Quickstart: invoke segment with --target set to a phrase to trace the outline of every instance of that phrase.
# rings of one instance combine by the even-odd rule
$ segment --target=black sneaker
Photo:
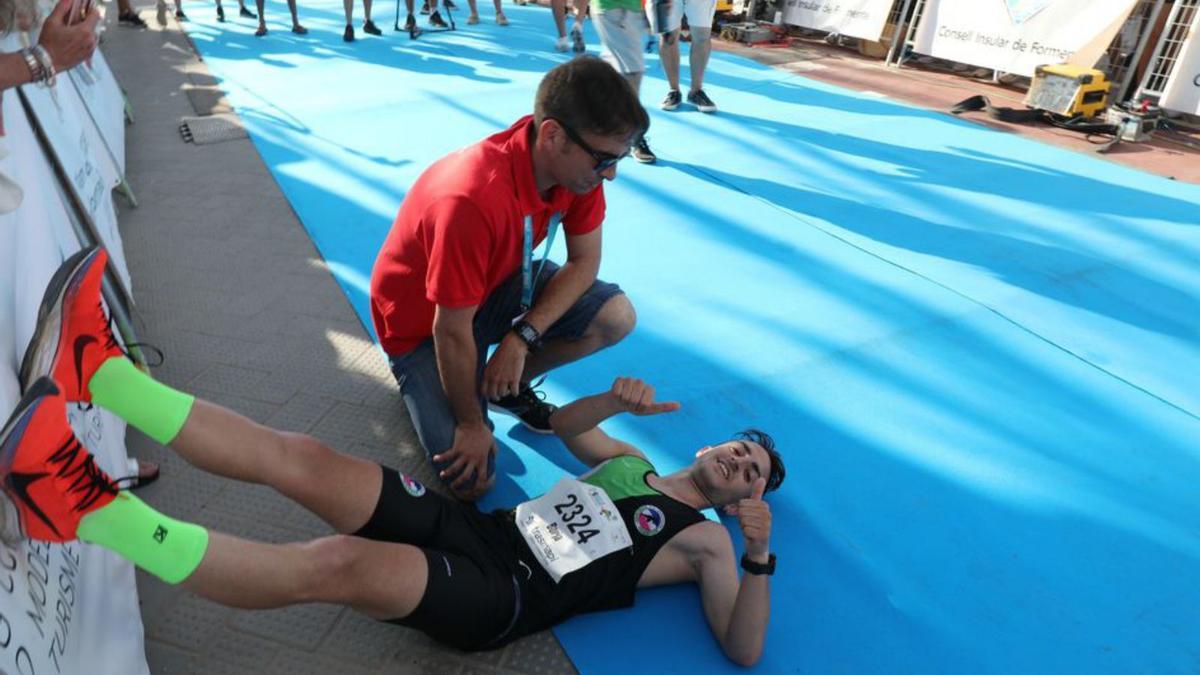
[[[217,8],[217,21],[222,23],[226,20],[223,8],[219,6]]]
[[[118,19],[118,23],[140,28],[147,28],[148,24],[136,13],[132,11],[128,11],[119,14]]]
[[[430,9],[428,0],[426,0],[422,5],[420,10],[420,14],[425,15],[430,14]]]
[[[448,10],[456,10],[457,8],[456,4],[450,0],[443,0],[444,7]]]
[[[660,105],[661,109],[669,111],[676,110],[681,105],[682,97],[680,90],[670,90]]]
[[[239,16],[243,18],[257,19],[258,18],[256,13],[251,11],[244,7],[240,7],[239,12]]]
[[[647,139],[643,136],[635,144],[631,151],[631,154],[637,162],[649,164],[656,162],[657,158],[648,145]]]
[[[582,53],[586,51],[586,45],[581,26],[577,23],[572,27],[570,35],[573,53]]]
[[[378,36],[382,34],[382,32],[370,19],[364,22],[362,27],[363,31],[368,34]]]
[[[687,98],[688,102],[696,106],[699,111],[706,113],[712,113],[717,111],[717,106],[713,102],[706,94],[703,90],[698,90],[689,93]]]
[[[439,28],[446,28],[447,24],[442,18],[439,12],[435,10],[430,14],[429,21],[429,25]]]
[[[343,35],[343,42],[353,42],[355,39],[355,33],[353,27],[350,25],[346,25]]]
[[[409,14],[406,19],[404,30],[411,33],[417,30],[417,23],[413,15]]]
[[[558,407],[545,401],[545,394],[535,389],[528,384],[523,384],[521,390],[518,394],[495,400],[489,402],[489,409],[509,414],[517,418],[525,428],[535,433],[544,434],[554,434],[553,430],[550,424],[550,417]]]
[[[174,15],[177,21],[186,21],[187,18],[184,12],[180,10],[177,10]]]

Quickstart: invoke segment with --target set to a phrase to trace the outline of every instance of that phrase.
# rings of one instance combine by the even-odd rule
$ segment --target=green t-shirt
[[[593,0],[593,5],[599,13],[615,9],[625,9],[639,13],[643,11],[641,0]]]

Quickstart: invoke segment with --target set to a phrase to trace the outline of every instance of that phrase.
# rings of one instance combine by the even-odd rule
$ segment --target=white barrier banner
[[[12,547],[0,544],[0,673],[50,675],[149,673],[144,654],[143,632],[132,565],[105,550],[76,542],[63,545],[23,541]],[[79,248],[61,192],[18,99],[10,92],[3,97],[3,115],[10,155],[0,160],[0,170],[24,188],[24,198],[18,210],[0,216],[0,420],[6,420],[19,400],[18,367],[34,327],[43,289],[63,259]],[[70,406],[68,413],[73,428],[105,471],[119,476],[126,475],[125,424],[106,411]]]
[[[125,175],[125,130],[124,99],[120,88],[101,51],[97,49],[92,56],[90,66],[86,62],[70,70],[68,75],[88,113],[100,133],[104,146],[120,176]]]
[[[1200,115],[1200,12],[1196,12],[1193,17],[1193,21],[1190,31],[1178,56],[1174,70],[1164,89],[1160,102],[1161,107],[1180,112]]]
[[[70,180],[75,193],[88,213],[102,242],[119,270],[125,270],[122,245],[111,190],[121,183],[121,173],[112,156],[106,149],[101,135],[69,77],[60,74],[54,87],[29,84],[20,87]],[[131,288],[127,273],[120,271],[125,289]]]
[[[1091,63],[1080,63],[1071,58],[1078,52],[1104,40],[1103,34],[1116,31],[1137,0],[927,0],[915,38],[915,50],[922,54],[1010,73],[1032,76],[1036,66],[1069,62],[1092,67],[1096,58],[1090,57]]]
[[[788,24],[841,34],[871,41],[879,41],[894,0],[786,0],[783,10],[783,21]]]

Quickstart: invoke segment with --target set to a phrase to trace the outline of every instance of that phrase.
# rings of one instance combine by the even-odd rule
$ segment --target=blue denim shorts
[[[430,458],[449,449],[453,443],[456,420],[442,386],[436,360],[433,339],[428,338],[410,352],[400,355],[388,355],[391,369],[399,385],[402,398],[409,413],[422,446]],[[474,319],[474,333],[478,356],[475,382],[481,383],[490,345],[498,344],[511,328],[513,320],[522,313],[521,302],[522,280],[519,272],[499,286],[480,307]],[[584,293],[543,335],[545,340],[581,338],[606,301],[624,292],[615,284],[597,280]],[[538,273],[534,290],[535,301],[560,266],[547,260]],[[489,427],[493,426],[488,416],[487,401],[480,395],[478,404]],[[432,462],[438,472],[446,468],[448,462]],[[494,471],[495,457],[489,461],[489,477]],[[453,477],[447,477],[447,483],[452,482]]]

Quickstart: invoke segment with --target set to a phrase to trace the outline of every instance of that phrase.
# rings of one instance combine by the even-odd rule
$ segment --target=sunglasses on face
[[[594,173],[602,173],[615,165],[630,154],[628,150],[624,154],[616,155],[610,153],[596,150],[584,141],[570,126],[555,118],[548,118],[554,120],[563,130],[571,141],[577,145],[590,155],[595,162],[593,169]]]

